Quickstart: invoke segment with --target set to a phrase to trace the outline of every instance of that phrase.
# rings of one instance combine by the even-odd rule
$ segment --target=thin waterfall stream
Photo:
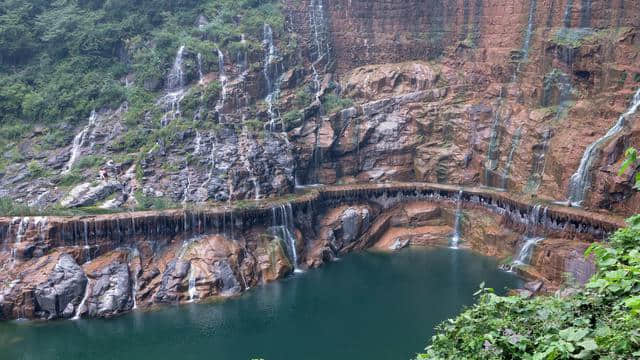
[[[451,239],[451,248],[458,249],[461,237],[462,217],[462,197],[464,191],[460,190],[456,199],[456,208],[454,224],[454,232]]]
[[[640,87],[634,95],[632,99],[631,104],[627,111],[620,116],[614,126],[608,130],[608,132],[587,147],[580,162],[579,169],[570,177],[568,203],[573,206],[581,206],[585,198],[587,191],[590,186],[591,178],[590,173],[598,155],[601,146],[617,135],[623,130],[630,119],[638,110],[640,106]]]

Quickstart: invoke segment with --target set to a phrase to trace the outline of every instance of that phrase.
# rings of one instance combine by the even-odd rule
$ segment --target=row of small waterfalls
[[[80,246],[87,251],[88,259],[115,248],[131,246],[132,239],[188,238],[208,234],[221,234],[233,239],[234,235],[258,223],[271,224],[274,235],[282,239],[287,245],[287,251],[296,269],[299,262],[293,234],[296,221],[296,213],[313,214],[317,210],[345,203],[372,202],[388,209],[400,203],[411,201],[447,202],[455,204],[456,214],[451,246],[457,248],[461,239],[462,210],[466,207],[480,207],[505,218],[509,222],[522,229],[525,236],[532,238],[545,234],[569,238],[579,233],[597,240],[603,239],[620,225],[615,220],[591,216],[586,212],[554,205],[544,206],[512,199],[504,193],[424,184],[398,184],[383,186],[378,185],[349,187],[323,187],[314,189],[290,201],[273,204],[265,203],[254,207],[189,209],[154,212],[106,215],[80,218],[30,217],[0,218],[0,236],[3,251],[10,251],[14,257],[28,258],[46,250],[35,248],[29,253],[18,256],[16,250],[26,237],[38,244],[44,245],[45,239],[51,243],[47,246]]]

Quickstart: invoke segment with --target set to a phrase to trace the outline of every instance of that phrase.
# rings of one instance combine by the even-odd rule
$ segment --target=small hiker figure
[[[108,173],[106,169],[105,168],[101,168],[100,171],[100,178],[103,180],[107,180],[108,178]]]

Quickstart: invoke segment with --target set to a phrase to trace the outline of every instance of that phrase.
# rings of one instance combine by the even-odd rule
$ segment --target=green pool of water
[[[495,260],[462,250],[432,249],[428,250],[408,250],[394,254],[364,253],[352,254],[335,263],[281,281],[256,288],[239,298],[215,304],[193,304],[166,308],[152,312],[135,312],[115,319],[45,322],[18,322],[0,323],[0,359],[93,359],[154,359],[197,359],[230,360],[257,359],[274,360],[409,359],[426,346],[436,324],[459,313],[462,308],[473,303],[473,293],[483,281],[500,292],[520,285],[520,280],[511,274],[499,271]]]

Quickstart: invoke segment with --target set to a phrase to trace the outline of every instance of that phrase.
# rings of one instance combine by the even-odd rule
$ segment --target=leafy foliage
[[[324,110],[325,114],[331,114],[346,108],[353,106],[353,101],[347,98],[343,98],[333,93],[329,93],[324,96],[322,103]]]
[[[637,154],[637,150],[634,148],[630,148],[626,150],[625,155],[626,158],[619,172],[619,176],[621,176],[633,165],[637,167],[637,161],[638,163]],[[634,177],[635,181],[634,188],[636,189],[640,189],[640,172],[634,171],[635,175]]]
[[[161,85],[180,45],[185,45],[189,52],[203,54],[204,67],[210,71],[217,63],[215,46],[232,53],[235,58],[237,51],[262,51],[260,40],[254,40],[241,44],[240,33],[251,39],[261,39],[263,23],[269,23],[278,35],[284,27],[284,20],[278,2],[271,0],[180,0],[172,1],[150,0],[131,1],[125,0],[63,0],[43,1],[4,0],[0,4],[0,124],[5,135],[5,127],[27,122],[72,123],[87,118],[92,109],[115,107],[127,99],[135,110],[141,106],[141,99],[150,100],[139,92],[155,91]],[[195,55],[186,64],[189,81],[195,77]],[[134,73],[136,81],[133,89],[125,87],[124,77]],[[195,23],[202,14],[208,19],[208,25],[199,28]]]
[[[432,338],[432,344],[417,359],[594,359],[627,359],[640,357],[640,214],[627,219],[628,226],[615,232],[609,245],[593,244],[584,255],[595,257],[599,270],[585,286],[574,295],[566,298],[545,296],[529,299],[513,296],[500,297],[494,294],[492,289],[482,287],[478,293],[478,303],[455,318],[442,323],[438,328],[439,333]]]

